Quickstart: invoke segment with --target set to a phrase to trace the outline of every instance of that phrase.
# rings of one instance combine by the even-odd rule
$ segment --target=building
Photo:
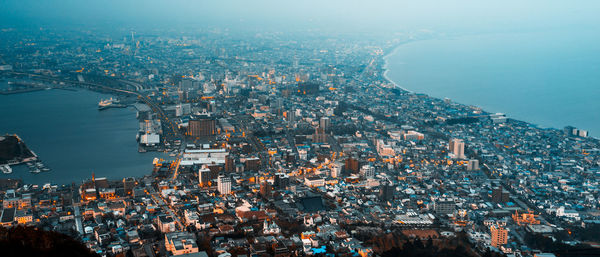
[[[371,165],[363,165],[360,170],[360,172],[361,176],[367,179],[376,177],[375,176],[375,167]]]
[[[232,182],[230,177],[223,175],[219,175],[217,182],[218,192],[221,194],[230,194],[231,192],[231,184]]]
[[[580,220],[580,217],[578,212],[572,209],[565,209],[565,207],[563,205],[556,210],[556,216],[561,217],[567,218],[575,220]]]
[[[133,193],[133,191],[136,185],[136,182],[134,178],[133,177],[123,178],[123,186],[125,194],[130,195],[134,194]]]
[[[305,82],[303,83],[299,83],[298,86],[298,94],[303,95],[315,95],[319,93],[320,87],[319,89],[319,84],[314,82]]]
[[[568,136],[572,136],[587,137],[589,133],[587,132],[589,131],[579,129],[571,126],[566,126],[564,129],[565,134]]]
[[[501,113],[494,113],[496,114],[492,114],[489,116],[493,123],[496,124],[500,124],[505,123],[507,122],[507,118],[505,114]]]
[[[201,115],[195,117],[189,121],[188,126],[188,130],[187,135],[192,137],[196,137],[211,136],[217,134],[216,127],[216,120],[211,118],[210,115]]]
[[[17,210],[15,213],[14,220],[17,221],[18,224],[24,224],[31,223],[33,220],[33,216],[31,210]]]
[[[346,171],[350,171],[352,173],[358,173],[359,171],[359,161],[356,159],[351,157],[347,159],[346,158],[344,167]]]
[[[140,143],[147,146],[154,146],[160,143],[160,138],[159,134],[151,133],[147,133],[149,134],[143,134],[140,139]]]
[[[179,117],[185,115],[187,115],[191,113],[191,104],[189,103],[185,103],[187,104],[179,104],[175,106],[175,108],[176,116]],[[182,96],[179,98],[185,98],[185,94],[179,94]],[[182,91],[182,93],[184,92],[186,91]]]
[[[165,215],[161,215],[157,217],[158,221],[158,225],[159,229],[162,233],[174,232],[176,229],[175,222],[173,218]]]
[[[423,140],[424,138],[424,134],[411,130],[407,131],[402,134],[403,139],[407,141],[414,141]]]
[[[324,178],[317,176],[313,176],[309,177],[306,177],[305,180],[305,185],[311,187],[320,187],[325,185],[325,181]]]
[[[16,212],[16,208],[12,207],[13,208],[3,208],[2,213],[0,217],[0,226],[2,226],[7,227],[12,225],[14,221]]]
[[[288,175],[284,173],[276,173],[275,176],[273,185],[275,189],[282,190],[286,189],[289,185],[290,183],[290,179]]]
[[[508,235],[508,230],[503,227],[496,224],[495,224],[490,227],[491,235],[491,245],[494,247],[498,248],[498,247],[507,243]]]
[[[467,166],[467,171],[472,171],[479,170],[479,160],[475,159],[472,159],[468,161]]]
[[[338,163],[332,163],[330,166],[330,176],[333,178],[338,178],[341,174],[341,165]]]
[[[505,191],[504,191],[502,187],[497,187],[492,190],[492,202],[497,203],[505,203],[510,201],[510,196],[509,192]]]
[[[249,171],[258,171],[260,167],[260,160],[259,158],[253,157],[254,158],[250,158],[242,159],[241,161],[244,165],[244,170]]]
[[[313,135],[313,139],[312,137],[314,143],[327,143],[327,134],[325,133],[325,129],[321,127],[317,127]]]
[[[319,122],[319,127],[323,129],[324,131],[328,131],[330,128],[330,121],[329,117],[322,117]]]
[[[445,215],[454,213],[455,207],[455,203],[453,199],[449,198],[440,198],[433,204],[435,204],[434,209],[436,213],[441,214],[445,214]]]
[[[461,139],[451,139],[449,143],[449,147],[448,150],[450,151],[451,155],[452,158],[459,159],[463,159],[465,158],[464,151],[464,147],[465,145],[463,140]]]
[[[277,234],[281,233],[281,230],[279,226],[274,222],[269,222],[266,218],[263,223],[263,234]]]
[[[378,154],[383,157],[390,157],[395,155],[395,152],[392,145],[389,144],[384,142],[383,140],[377,140],[377,144],[376,146]]]
[[[271,185],[266,181],[265,181],[260,184],[260,192],[261,196],[265,198],[269,198],[271,195]]]
[[[209,186],[209,185],[211,178],[211,170],[207,168],[202,168],[198,171],[199,183],[201,187]]]
[[[192,150],[190,149],[186,149],[183,154],[180,164],[181,166],[204,165],[215,164],[220,165],[224,165],[226,161],[228,154],[224,148],[218,149],[196,149]]]
[[[392,184],[388,182],[383,182],[380,187],[379,195],[379,199],[382,201],[389,201],[393,200],[395,189],[396,187]]]
[[[176,232],[170,233],[165,234],[165,246],[166,250],[170,252],[174,256],[193,253],[198,253],[199,249],[193,234],[185,232]]]
[[[533,211],[529,210],[530,211],[523,213],[519,213],[517,210],[512,216],[513,220],[520,226],[530,224],[540,224],[540,220],[537,219],[538,215],[534,214]]]

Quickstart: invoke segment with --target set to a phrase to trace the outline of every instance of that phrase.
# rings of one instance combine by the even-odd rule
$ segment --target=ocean
[[[136,111],[133,107],[109,109],[101,111],[97,109],[98,102],[111,96],[85,90],[72,91],[60,90],[46,90],[12,95],[0,95],[0,134],[18,134],[25,142],[51,170],[37,174],[30,173],[26,165],[13,166],[13,174],[0,174],[0,178],[21,178],[28,184],[64,184],[77,183],[90,178],[93,171],[96,177],[106,177],[112,179],[118,179],[131,176],[137,177],[152,173],[152,159],[165,156],[159,152],[139,153],[135,137],[140,125],[136,118]]]
[[[550,127],[561,129],[565,126],[570,125],[589,131],[591,136],[600,138],[600,43],[600,34],[595,31],[580,30],[485,34],[450,37],[410,42],[398,47],[386,57],[386,76],[400,87],[413,92],[424,93],[437,98],[449,98],[454,102],[481,107],[484,111],[505,113],[508,117],[532,123],[544,128]]]

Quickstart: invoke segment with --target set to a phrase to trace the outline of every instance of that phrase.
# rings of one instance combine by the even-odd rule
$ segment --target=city
[[[491,113],[479,108],[404,90],[386,77],[386,55],[405,42],[434,37],[430,31],[389,35],[385,38],[349,37],[314,31],[300,35],[263,31],[232,32],[218,29],[200,29],[196,31],[140,30],[121,29],[110,33],[92,29],[63,31],[47,28],[35,30],[2,29],[0,80],[9,82],[0,97],[50,90],[93,91],[112,96],[98,103],[98,111],[108,113],[124,107],[135,111],[139,128],[138,134],[130,134],[141,154],[159,153],[144,176],[100,177],[91,170],[82,171],[88,179],[67,184],[32,184],[20,179],[0,177],[1,225],[4,229],[28,226],[69,235],[98,256],[389,256],[408,246],[448,251],[437,256],[571,256],[600,254],[600,141],[581,127],[543,128],[501,113]],[[0,165],[7,174],[12,166],[35,162],[35,149],[19,139],[32,152],[14,156],[0,143]],[[19,132],[1,131],[7,139]]]

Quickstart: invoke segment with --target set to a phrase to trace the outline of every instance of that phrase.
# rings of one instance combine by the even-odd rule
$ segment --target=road
[[[73,204],[74,210],[74,216],[76,224],[76,229],[79,234],[82,235],[84,234],[84,230],[82,225],[82,221],[81,219],[82,217],[80,211],[79,204],[75,203],[77,204]]]
[[[153,188],[149,188],[149,194],[153,199],[157,205],[158,205],[162,208],[166,208],[166,209],[169,213],[169,214],[174,220],[178,226],[179,229],[182,230],[185,228],[182,223],[180,219],[170,205],[166,204],[165,200],[162,197],[158,192],[155,192]]]

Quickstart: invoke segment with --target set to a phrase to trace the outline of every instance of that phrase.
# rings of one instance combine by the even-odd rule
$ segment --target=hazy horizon
[[[231,0],[212,2],[189,1],[185,0],[165,1],[151,0],[147,1],[129,0],[85,1],[63,0],[46,1],[20,0],[1,0],[0,20],[2,28],[17,27],[48,27],[75,28],[85,26],[103,27],[119,29],[108,25],[116,25],[133,28],[204,26],[214,26],[232,29],[248,29],[299,30],[322,29],[353,33],[428,30],[444,33],[476,33],[531,30],[547,30],[581,28],[588,27],[594,29],[599,27],[600,19],[596,13],[600,6],[599,1],[578,1],[578,5],[563,1],[498,1],[494,2],[469,0],[463,1],[451,1],[447,0],[435,1],[348,1],[336,0],[323,2],[314,0],[292,2],[268,0],[251,1]]]

